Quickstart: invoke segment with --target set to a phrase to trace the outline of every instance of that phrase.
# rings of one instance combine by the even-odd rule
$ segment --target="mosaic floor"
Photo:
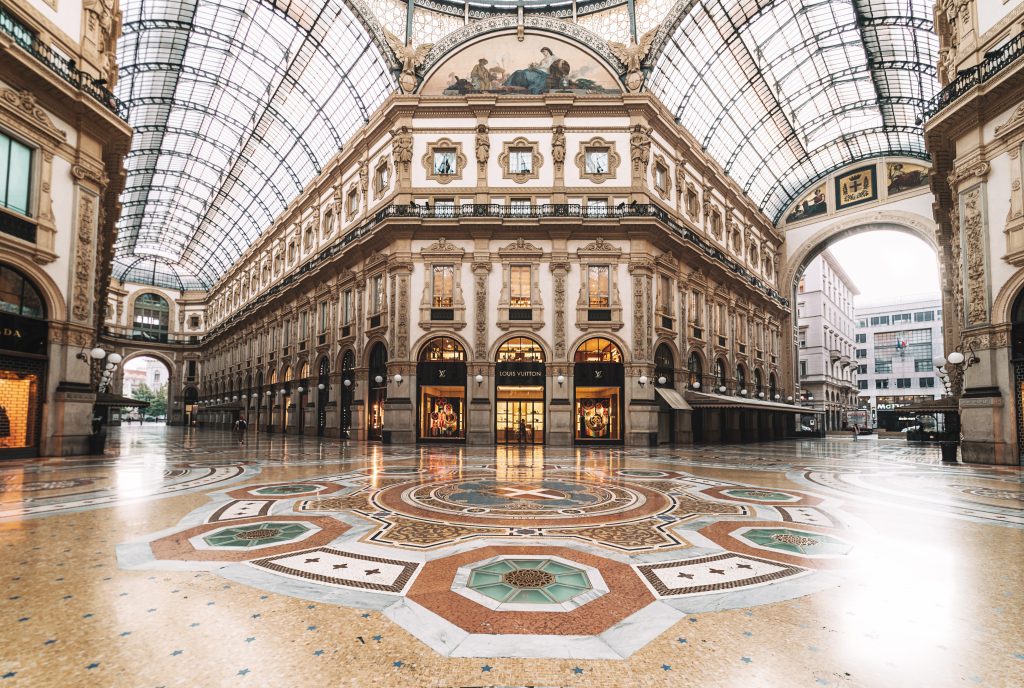
[[[941,464],[936,448],[908,446],[903,440],[835,439],[700,449],[389,447],[251,434],[243,443],[229,433],[135,426],[112,436],[107,456],[0,463],[1,688],[5,686],[299,686],[303,685],[400,686],[897,686],[1024,685],[1024,490],[1021,470]]]

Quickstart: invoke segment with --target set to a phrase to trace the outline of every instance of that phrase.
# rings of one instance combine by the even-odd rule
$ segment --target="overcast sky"
[[[917,297],[932,298],[940,295],[940,284],[936,254],[923,240],[909,234],[892,231],[873,231],[856,235],[835,243],[829,249],[842,267],[852,279],[860,294],[855,299],[855,306],[874,305]]]

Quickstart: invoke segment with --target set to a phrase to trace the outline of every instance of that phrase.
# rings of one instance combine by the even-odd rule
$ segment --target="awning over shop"
[[[687,391],[685,397],[693,408],[739,408],[763,411],[774,411],[801,414],[823,414],[823,411],[796,405],[757,399],[698,392]]]
[[[655,390],[660,397],[672,408],[676,410],[687,411],[693,411],[692,407],[683,397],[679,392],[671,388],[656,387]]]
[[[119,395],[106,393],[102,393],[97,395],[95,403],[96,406],[121,407],[125,407],[148,408],[151,403]]]

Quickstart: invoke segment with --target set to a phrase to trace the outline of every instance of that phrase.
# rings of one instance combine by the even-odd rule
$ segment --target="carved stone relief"
[[[91,312],[90,305],[91,283],[95,270],[95,243],[97,216],[97,196],[79,186],[79,197],[72,294],[72,315],[75,320],[84,321],[89,319]]]
[[[491,268],[491,263],[477,262],[472,265],[475,282],[475,316],[474,329],[475,333],[474,356],[477,361],[485,361],[487,356],[488,330],[487,314],[488,300],[487,277]]]
[[[553,332],[554,344],[553,351],[555,359],[560,361],[566,358],[566,320],[565,316],[566,306],[566,278],[569,268],[569,263],[564,261],[553,261],[548,265],[553,275],[554,299],[554,317]]]
[[[982,205],[982,185],[977,185],[962,193],[961,198],[963,210],[963,249],[965,253],[965,272],[966,284],[965,295],[968,302],[967,317],[967,325],[981,324],[988,322],[988,301],[987,292],[985,223]]]

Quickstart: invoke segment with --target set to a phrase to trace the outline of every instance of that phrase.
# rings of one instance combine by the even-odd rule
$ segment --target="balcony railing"
[[[739,276],[749,284],[784,307],[789,305],[789,300],[711,243],[669,215],[667,211],[654,204],[623,203],[616,206],[600,209],[577,204],[553,204],[522,206],[487,204],[465,204],[458,206],[440,206],[392,205],[381,208],[316,255],[212,329],[206,336],[210,338],[243,319],[251,312],[269,301],[323,262],[343,252],[347,246],[372,234],[378,225],[391,218],[449,219],[460,218],[508,217],[523,218],[571,217],[608,219],[642,217],[657,219],[694,249]],[[380,326],[378,322],[369,327]]]
[[[155,334],[136,331],[130,328],[121,328],[103,327],[102,334],[103,339],[123,341],[140,342],[148,344],[187,345],[197,345],[201,342],[197,335],[187,335],[183,336],[167,334]]]
[[[1021,33],[997,50],[987,53],[983,62],[978,65],[960,71],[955,79],[932,98],[925,107],[924,114],[925,119],[933,117],[960,97],[970,90],[990,80],[1024,54],[1024,33]]]
[[[33,32],[7,11],[4,7],[0,5],[0,31],[13,39],[16,44],[69,84],[86,94],[122,119],[127,118],[127,106],[105,87],[101,81],[77,68],[74,61],[64,57],[48,46],[37,40]]]

